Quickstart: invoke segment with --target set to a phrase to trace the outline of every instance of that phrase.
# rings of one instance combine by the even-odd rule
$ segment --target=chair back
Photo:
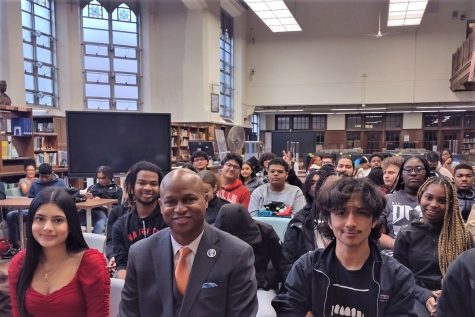
[[[124,280],[122,279],[115,278],[111,278],[110,283],[110,311],[109,316],[112,317],[117,317],[119,313],[119,307],[121,299],[121,293],[124,286]]]
[[[102,234],[91,233],[83,232],[83,235],[86,242],[90,248],[97,249],[99,252],[104,253],[105,247],[106,236]]]
[[[289,223],[291,218],[277,217],[253,217],[253,219],[271,225],[279,237],[282,242],[284,239],[285,232]]]

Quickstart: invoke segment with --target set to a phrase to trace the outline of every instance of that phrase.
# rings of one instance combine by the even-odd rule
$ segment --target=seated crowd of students
[[[39,179],[35,178],[35,164],[25,164],[26,177],[19,182],[23,194],[34,198],[29,210],[23,212],[27,225],[25,250],[19,251],[18,212],[11,210],[7,215],[11,248],[2,257],[13,258],[9,266],[9,286],[13,316],[109,316],[110,275],[125,280],[119,316],[209,316],[213,314],[231,316],[407,316],[475,316],[475,288],[469,283],[475,279],[472,248],[475,234],[475,198],[472,166],[462,163],[453,167],[449,151],[443,151],[441,162],[436,152],[403,158],[398,156],[386,157],[378,153],[360,159],[358,171],[351,156],[343,155],[336,160],[332,155],[315,156],[310,163],[304,184],[298,179],[292,153],[284,152],[282,158],[268,152],[244,162],[240,155],[228,153],[221,162],[221,171],[219,175],[207,169],[209,158],[205,152],[197,151],[191,157],[189,164],[166,175],[153,163],[142,161],[131,166],[121,187],[114,183],[112,170],[106,166],[98,167],[96,175],[97,183],[87,189],[88,197],[112,198],[119,200],[109,214],[103,208],[93,209],[94,233],[106,234],[105,256],[87,247],[80,230],[85,221],[84,212],[77,212],[72,197],[60,188],[66,187],[46,163],[38,167]],[[272,210],[272,206],[278,206],[278,215],[291,218],[282,242],[271,225],[252,219],[263,211]],[[467,298],[466,302],[448,294],[449,290]],[[216,233],[211,227],[227,232],[236,238]],[[171,289],[159,288],[163,278]],[[156,240],[150,252],[151,236]],[[227,246],[224,251],[217,241]]]

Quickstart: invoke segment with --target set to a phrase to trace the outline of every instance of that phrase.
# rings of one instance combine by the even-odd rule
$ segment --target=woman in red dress
[[[59,316],[63,317],[96,316],[108,316],[109,312],[110,281],[104,256],[97,250],[88,248],[82,234],[75,204],[72,198],[64,189],[54,188],[47,188],[39,193],[33,200],[30,206],[28,223],[26,231],[27,241],[27,246],[13,258],[9,266],[8,271],[12,309],[14,317],[39,316]]]

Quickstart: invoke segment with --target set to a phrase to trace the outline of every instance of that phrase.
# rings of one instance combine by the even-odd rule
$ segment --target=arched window
[[[125,110],[136,111],[140,109],[140,93],[139,40],[137,16],[127,4],[123,3],[115,7],[106,6],[100,3],[107,1],[100,1],[93,0],[84,6],[82,10],[82,30],[84,65],[85,99],[86,108],[100,110]]]
[[[25,89],[27,104],[39,105],[53,107],[57,107],[56,82],[55,55],[55,36],[54,13],[53,8],[55,3],[50,0],[21,0],[22,18],[23,49],[24,61]]]
[[[233,18],[224,11],[221,11],[221,24],[220,47],[220,115],[223,117],[232,119],[234,115],[233,106]]]

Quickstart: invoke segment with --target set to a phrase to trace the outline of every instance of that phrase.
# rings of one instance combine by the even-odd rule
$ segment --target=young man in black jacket
[[[384,196],[367,179],[342,178],[333,186],[323,189],[317,198],[316,205],[322,214],[323,222],[321,230],[326,231],[325,236],[334,236],[333,241],[324,249],[310,252],[301,257],[293,266],[286,280],[284,293],[277,295],[272,303],[278,316],[304,316],[310,312],[316,317],[331,316],[375,316],[379,317],[406,316],[416,316],[413,311],[414,299],[414,278],[409,270],[390,257],[382,255],[374,242],[379,237],[378,219],[386,203]]]
[[[130,246],[138,241],[148,237],[167,226],[163,219],[158,202],[159,194],[159,187],[163,177],[163,173],[159,167],[152,163],[145,161],[140,161],[131,167],[125,179],[125,186],[127,193],[127,201],[130,207],[130,211],[120,217],[114,224],[112,231],[112,253],[115,262],[118,278],[125,279],[128,257],[128,253]],[[110,261],[109,266],[115,264]]]
[[[97,198],[106,199],[115,199],[118,201],[114,205],[120,204],[122,200],[123,191],[121,187],[115,183],[112,169],[108,166],[105,165],[97,167],[96,174],[97,183],[90,186],[87,190],[86,197],[89,199]],[[92,211],[93,233],[102,234],[104,233],[108,219],[107,208],[103,207],[93,208]],[[82,209],[79,214],[81,225],[86,225],[86,212]]]

